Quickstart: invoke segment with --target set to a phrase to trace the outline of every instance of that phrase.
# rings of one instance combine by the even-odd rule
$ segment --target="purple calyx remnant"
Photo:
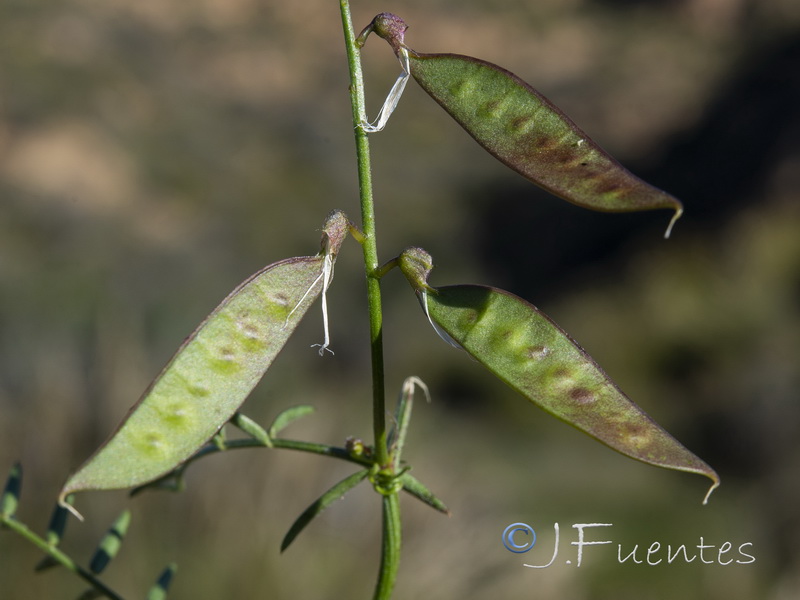
[[[408,28],[407,24],[399,17],[391,13],[379,13],[373,20],[359,35],[356,41],[357,45],[361,47],[365,44],[367,36],[372,32],[376,33],[378,36],[387,41],[396,53],[404,46],[404,36],[405,32]]]

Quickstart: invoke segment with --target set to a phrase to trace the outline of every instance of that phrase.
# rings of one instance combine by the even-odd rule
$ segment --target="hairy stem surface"
[[[366,118],[363,79],[360,58],[360,51],[356,43],[348,0],[340,0],[340,5],[350,77],[350,92],[357,158],[363,235],[362,244],[367,282],[373,391],[373,419],[375,462],[383,469],[391,469],[387,442],[383,351],[381,297],[374,208],[372,192],[369,145],[367,134],[362,125]],[[400,528],[399,501],[397,491],[392,491],[383,497],[383,546],[379,576],[374,596],[375,600],[388,600],[391,595],[398,571],[400,548]]]

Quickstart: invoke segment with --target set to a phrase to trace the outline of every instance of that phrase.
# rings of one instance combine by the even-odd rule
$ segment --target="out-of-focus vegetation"
[[[412,84],[385,131],[372,137],[382,259],[411,244],[424,246],[437,260],[433,285],[472,281],[505,287],[537,304],[576,337],[632,398],[721,474],[722,486],[702,508],[705,481],[628,461],[541,413],[435,338],[402,278],[390,274],[385,285],[388,382],[398,390],[404,376],[418,374],[430,385],[434,403],[416,406],[406,458],[454,513],[448,519],[404,497],[405,543],[397,597],[456,597],[785,599],[800,595],[800,482],[800,4],[793,0],[590,1],[434,0],[381,3],[353,1],[357,28],[382,10],[397,12],[411,25],[406,40],[416,50],[461,52],[497,62],[531,82],[632,170],[683,199],[687,210],[668,243],[660,239],[668,214],[606,215],[586,212],[546,196],[488,157]],[[26,470],[20,517],[43,530],[57,492],[67,475],[104,439],[182,340],[237,282],[268,262],[316,251],[322,219],[335,206],[358,218],[346,69],[337,2],[320,0],[6,1],[0,4],[0,469],[19,459]],[[78,498],[88,523],[70,525],[64,548],[85,557],[117,513],[130,504],[134,514],[126,545],[107,575],[121,591],[136,597],[172,559],[180,564],[173,597],[367,597],[374,582],[380,506],[366,486],[332,508],[280,557],[279,540],[297,514],[349,469],[313,456],[250,450],[216,457],[192,467],[184,494],[84,494]],[[290,404],[313,403],[318,413],[288,430],[295,437],[341,444],[347,435],[370,436],[368,363],[360,249],[350,241],[343,247],[330,297],[335,357],[320,358],[307,345],[321,340],[321,318],[313,311],[244,409],[263,423]],[[615,546],[588,548],[581,568],[564,564],[577,522],[614,522],[609,538],[629,549],[635,544],[753,543],[754,564],[617,564]],[[0,531],[0,598],[73,598],[83,585],[56,570],[34,577],[35,550]],[[369,98],[374,114],[399,68],[386,45],[371,41],[364,50]],[[501,530],[516,520],[533,524],[545,545],[528,555],[511,555],[500,543]],[[548,562],[554,520],[562,525],[562,556],[552,568],[533,571],[520,564]]]

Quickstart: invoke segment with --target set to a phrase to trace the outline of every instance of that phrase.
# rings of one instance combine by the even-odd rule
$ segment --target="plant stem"
[[[382,546],[381,567],[374,596],[374,600],[390,598],[396,580],[399,563],[401,544],[401,521],[399,507],[399,498],[397,493],[391,493],[383,497],[383,530],[384,534]]]
[[[317,443],[281,438],[272,438],[272,448],[279,449],[286,449],[307,452],[340,459],[362,466],[370,467],[374,463],[370,458],[353,456],[345,449]],[[230,450],[254,448],[265,448],[264,444],[259,440],[251,438],[242,439],[226,440],[224,450],[213,444],[207,444],[181,465],[179,469],[183,471],[194,462],[211,454]],[[150,486],[151,484],[145,484],[138,489],[143,489]],[[165,476],[171,478],[173,471]]]
[[[378,262],[374,208],[371,176],[369,144],[367,134],[361,126],[362,117],[366,114],[365,107],[363,80],[359,52],[356,44],[348,0],[340,0],[342,18],[350,76],[350,90],[357,158],[363,233],[365,238],[362,244],[367,280],[373,388],[373,425],[377,462],[382,466],[388,463],[388,453],[386,439],[384,374],[383,357],[381,297],[379,278],[377,274]]]
[[[368,137],[362,126],[366,113],[360,51],[356,43],[348,0],[340,0],[340,5],[350,77],[350,92],[357,158],[363,234],[365,238],[362,243],[367,281],[373,390],[373,421],[375,462],[385,475],[393,476],[387,444],[385,397],[380,280],[377,247]],[[400,521],[398,489],[379,489],[383,496],[383,542],[379,575],[373,600],[388,600],[392,594],[399,566],[400,544]]]
[[[17,533],[51,557],[59,564],[71,571],[90,584],[93,588],[104,596],[112,600],[122,600],[122,597],[104,584],[91,573],[80,566],[66,554],[52,545],[29,529],[26,525],[12,518],[1,517],[0,520],[0,525],[8,528]]]

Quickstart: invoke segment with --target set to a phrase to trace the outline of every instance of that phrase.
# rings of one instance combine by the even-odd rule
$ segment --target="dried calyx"
[[[391,13],[379,13],[373,20],[360,34],[356,40],[356,44],[360,47],[363,47],[369,34],[373,32],[390,44],[395,52],[399,52],[400,48],[405,47],[404,40],[405,31],[408,29],[408,25],[399,17]]]

